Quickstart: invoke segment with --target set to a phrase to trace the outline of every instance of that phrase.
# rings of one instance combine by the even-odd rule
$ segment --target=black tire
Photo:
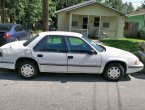
[[[18,37],[16,37],[16,41],[19,41],[21,39]]]
[[[124,69],[122,65],[118,63],[111,63],[107,65],[105,69],[103,75],[104,73],[104,77],[108,80],[113,81],[117,81],[121,80],[124,75]],[[111,71],[112,71],[112,72],[111,73]]]
[[[18,66],[18,72],[23,79],[30,79],[35,78],[38,74],[39,73],[37,65],[33,62],[31,61],[22,61]]]

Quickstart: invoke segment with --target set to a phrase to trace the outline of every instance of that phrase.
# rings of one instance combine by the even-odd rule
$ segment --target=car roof
[[[12,27],[16,25],[17,25],[19,24],[11,23],[1,23],[0,25],[3,26],[12,26]]]
[[[57,35],[68,36],[81,37],[82,37],[82,34],[74,32],[70,32],[60,31],[50,31],[46,32],[42,32],[38,34],[43,36],[48,35]]]

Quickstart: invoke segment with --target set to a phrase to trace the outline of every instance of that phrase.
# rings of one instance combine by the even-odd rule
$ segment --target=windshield
[[[40,35],[38,34],[29,39],[25,42],[24,43],[23,45],[26,46],[29,44]]]
[[[12,27],[12,26],[0,25],[0,31],[10,31]]]
[[[96,47],[94,48],[100,52],[106,51],[105,47],[104,47],[101,45],[97,44],[90,39],[89,39],[85,37],[85,41],[86,40],[91,44],[94,46],[92,47]]]

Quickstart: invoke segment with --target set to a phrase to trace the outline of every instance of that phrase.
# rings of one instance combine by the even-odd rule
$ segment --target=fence
[[[139,23],[137,22],[125,22],[124,32],[124,36],[127,37],[136,38],[138,35],[138,31]]]

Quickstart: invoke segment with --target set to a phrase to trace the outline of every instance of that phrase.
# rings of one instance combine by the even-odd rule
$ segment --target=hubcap
[[[30,65],[30,64],[26,64],[21,67],[21,71],[22,75],[26,77],[30,77],[34,74],[34,70],[33,66]]]
[[[119,78],[120,74],[120,70],[116,67],[111,67],[108,71],[108,73],[107,73],[109,77],[109,78],[114,79],[115,79]]]

